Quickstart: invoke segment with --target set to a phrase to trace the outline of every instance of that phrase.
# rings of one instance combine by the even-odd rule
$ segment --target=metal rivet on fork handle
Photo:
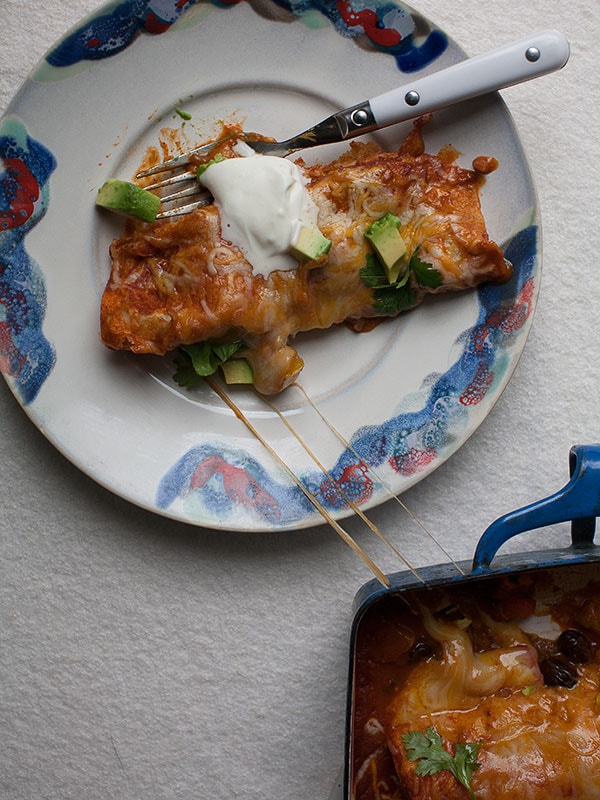
[[[365,109],[360,108],[354,111],[351,116],[351,120],[357,128],[365,125],[371,121],[369,115]]]

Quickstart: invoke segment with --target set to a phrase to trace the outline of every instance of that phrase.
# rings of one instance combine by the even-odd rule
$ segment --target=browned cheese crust
[[[373,290],[365,286],[359,274],[369,249],[363,235],[369,224],[389,211],[401,219],[401,233],[410,253],[419,247],[419,257],[440,271],[444,283],[436,290],[427,290],[414,285],[417,305],[428,291],[458,291],[486,282],[505,282],[512,274],[498,246],[488,238],[478,196],[483,176],[442,157],[425,154],[418,126],[398,152],[384,152],[372,144],[354,143],[344,155],[330,163],[304,166],[310,194],[319,208],[318,227],[333,242],[328,255],[292,270],[276,270],[266,277],[255,273],[238,248],[222,238],[219,210],[211,205],[171,221],[129,224],[126,234],[111,244],[111,273],[101,302],[101,338],[108,348],[161,355],[182,345],[205,341],[245,340],[257,390],[266,394],[277,393],[294,381],[304,363],[288,341],[300,332],[326,328],[346,321],[358,330],[373,327],[360,322],[381,316],[374,306]]]

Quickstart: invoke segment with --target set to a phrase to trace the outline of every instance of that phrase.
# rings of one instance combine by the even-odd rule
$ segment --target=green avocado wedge
[[[391,213],[387,213],[380,219],[372,223],[365,232],[364,236],[370,242],[385,270],[390,283],[395,283],[408,263],[406,245],[399,232],[400,219]]]
[[[331,240],[327,239],[318,229],[302,226],[298,237],[289,252],[299,261],[306,261],[315,260],[328,253],[332,245]]]
[[[122,215],[136,218],[146,222],[151,222],[155,220],[160,206],[160,197],[132,183],[117,179],[109,179],[99,188],[95,203],[100,206]]]

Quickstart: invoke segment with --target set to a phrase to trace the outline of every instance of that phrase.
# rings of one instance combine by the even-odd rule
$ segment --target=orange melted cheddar
[[[310,196],[318,207],[318,228],[333,243],[328,254],[290,269],[275,270],[266,276],[255,273],[241,251],[223,237],[219,210],[214,204],[168,222],[129,223],[126,233],[111,244],[111,272],[101,303],[101,338],[109,348],[161,355],[184,344],[244,340],[244,355],[252,366],[256,390],[274,395],[293,382],[304,364],[290,342],[298,333],[345,323],[358,330],[367,330],[382,313],[376,307],[373,290],[365,285],[358,272],[365,266],[369,247],[363,233],[373,221],[390,212],[401,219],[400,231],[410,253],[418,250],[419,258],[439,271],[442,281],[435,289],[420,286],[412,279],[416,306],[428,292],[466,290],[484,282],[503,282],[512,275],[499,247],[489,239],[480,207],[481,174],[425,152],[418,125],[398,152],[383,152],[373,144],[353,143],[347,153],[329,164],[302,165]]]

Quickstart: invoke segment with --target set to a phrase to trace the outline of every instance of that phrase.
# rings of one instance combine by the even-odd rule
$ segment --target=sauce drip
[[[499,164],[497,159],[493,157],[483,156],[474,157],[472,164],[474,170],[481,174],[490,174],[498,168]]]

